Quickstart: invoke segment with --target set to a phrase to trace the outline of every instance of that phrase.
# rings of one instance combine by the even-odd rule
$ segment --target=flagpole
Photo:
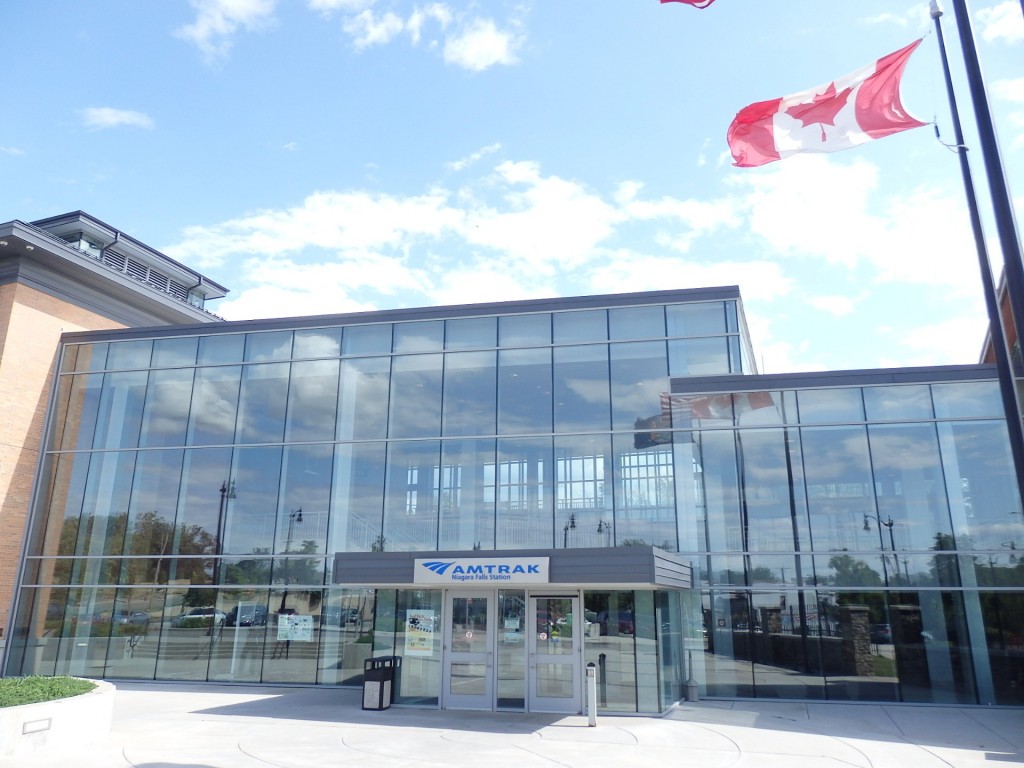
[[[1002,164],[994,124],[989,105],[966,0],[951,0],[964,58],[968,83],[976,118],[980,146],[987,176],[993,210],[1002,251],[1007,290],[1019,348],[1020,334],[1024,333],[1024,267],[1012,201]]]
[[[956,145],[967,201],[971,224],[976,246],[989,320],[991,343],[996,363],[1001,394],[1007,421],[1008,434],[1020,498],[1024,504],[1024,431],[1022,427],[1019,395],[1016,385],[990,262],[962,129],[940,19],[943,13],[938,0],[930,0],[930,14],[934,21],[950,107]]]

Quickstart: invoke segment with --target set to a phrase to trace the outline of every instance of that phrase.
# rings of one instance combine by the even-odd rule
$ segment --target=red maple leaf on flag
[[[837,93],[833,81],[822,94],[816,94],[811,102],[795,105],[785,110],[786,114],[802,122],[803,127],[813,124],[820,124],[822,128],[821,141],[826,141],[825,125],[835,125],[836,116],[846,105],[853,88],[849,87]]]

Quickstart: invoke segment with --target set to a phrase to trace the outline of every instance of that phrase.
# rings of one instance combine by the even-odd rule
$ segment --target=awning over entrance
[[[690,564],[677,555],[648,545],[608,548],[425,552],[355,552],[334,554],[333,583],[354,586],[431,587],[456,586],[460,588],[553,585],[582,588],[655,588],[688,589],[692,587],[692,570]]]

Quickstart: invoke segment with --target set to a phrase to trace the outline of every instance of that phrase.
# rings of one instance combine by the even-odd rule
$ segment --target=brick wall
[[[0,285],[0,631],[6,635],[14,593],[33,481],[40,452],[45,411],[51,387],[59,338],[65,332],[123,327],[109,319],[19,283]]]

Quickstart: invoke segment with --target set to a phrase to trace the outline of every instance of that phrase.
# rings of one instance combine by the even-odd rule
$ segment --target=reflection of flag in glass
[[[670,420],[663,413],[649,418],[639,418],[635,420],[634,448],[639,450],[657,445],[672,443],[672,432],[666,431],[671,425]]]
[[[732,420],[734,412],[738,414],[747,411],[776,406],[771,392],[759,391],[746,393],[692,396],[688,395],[675,395],[667,393],[660,393],[662,418],[668,425],[683,426],[688,420]]]

